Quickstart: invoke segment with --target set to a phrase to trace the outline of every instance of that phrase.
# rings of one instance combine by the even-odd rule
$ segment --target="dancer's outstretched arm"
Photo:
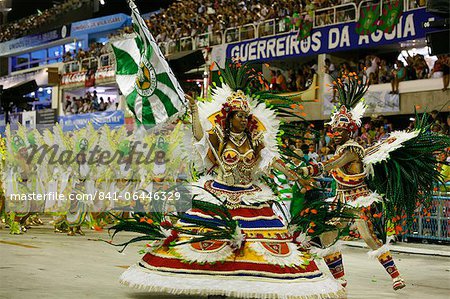
[[[332,158],[325,162],[321,162],[316,164],[305,167],[300,168],[300,171],[303,176],[308,176],[312,177],[319,176],[324,172],[327,172],[333,169],[339,168],[351,162],[357,161],[360,159],[357,153],[351,151],[347,151],[339,155],[334,155]]]
[[[189,101],[189,105],[192,116],[192,118],[193,134],[197,141],[199,141],[203,138],[204,134],[203,129],[200,122],[197,104],[194,98],[188,95],[186,95],[186,99]]]

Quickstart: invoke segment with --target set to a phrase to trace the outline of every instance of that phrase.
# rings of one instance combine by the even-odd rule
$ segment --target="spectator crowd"
[[[297,70],[291,69],[288,70],[286,76],[279,70],[271,70],[270,85],[270,89],[273,91],[302,91],[308,89],[311,84],[312,84],[314,76],[318,69],[317,63],[314,61],[302,64]]]
[[[63,55],[63,60],[64,62],[73,61],[75,60],[81,62],[83,59],[93,57],[97,58],[104,54],[106,54],[110,52],[108,46],[105,44],[100,43],[96,42],[94,42],[90,44],[89,49],[85,50],[81,49],[83,48],[78,48],[78,50],[73,50],[72,52],[68,51]]]
[[[80,97],[78,98],[74,96],[73,97],[67,96],[63,105],[64,115],[70,115],[87,113],[107,111],[114,111],[119,110],[119,103],[115,101],[109,97],[106,100],[102,97],[98,97],[97,92],[94,90],[92,93],[87,91],[84,97]]]
[[[42,11],[38,11],[37,13],[32,15],[13,22],[8,23],[0,26],[0,42],[4,42],[13,39],[28,35],[35,31],[40,27],[46,24],[53,22],[58,19],[59,16],[63,14],[68,13],[81,7],[91,0],[68,0],[60,4],[55,4],[50,8]]]
[[[336,17],[333,8],[339,5],[352,3],[359,4],[362,0],[274,0],[194,0],[190,1],[174,1],[167,9],[163,9],[158,13],[152,14],[150,18],[146,21],[157,42],[165,42],[179,39],[183,37],[193,37],[205,33],[219,31],[248,24],[258,24],[266,20],[273,19],[282,20],[287,17],[291,17],[296,14],[313,16],[314,11],[322,9],[322,12],[317,12],[315,22],[317,26],[321,26],[331,24],[336,21],[341,22],[355,18],[356,12],[354,8],[343,7],[336,10]],[[5,41],[23,36],[50,22],[57,20],[60,15],[73,11],[92,0],[67,0],[60,4],[55,4],[50,8],[14,22],[8,23],[0,27],[0,43]],[[133,28],[126,27],[115,34],[130,33]],[[424,6],[424,0],[409,2],[414,6]],[[323,10],[329,8],[331,10]]]
[[[324,125],[324,129],[315,129],[312,124],[307,127],[302,129],[305,133],[297,139],[284,139],[284,144],[291,149],[304,157],[306,161],[316,162],[323,162],[332,157],[336,149],[336,145],[333,139],[333,134],[329,125]],[[388,137],[388,134],[394,130],[400,130],[405,129],[409,130],[414,128],[415,120],[411,119],[409,125],[399,128],[393,128],[393,124],[389,120],[383,116],[374,116],[364,121],[360,129],[354,133],[353,138],[362,146],[366,148]],[[430,125],[430,130],[436,133],[443,134],[450,136],[450,113],[445,117],[435,109],[429,113],[428,121]]]
[[[194,37],[201,34],[209,32],[223,31],[228,28],[232,28],[242,26],[248,24],[258,24],[266,20],[275,19],[282,19],[293,16],[295,14],[311,14],[315,10],[334,6],[354,1],[342,0],[303,0],[299,1],[291,0],[280,0],[276,1],[268,0],[195,0],[191,1],[180,1],[174,2],[171,6],[157,14],[152,15],[149,20],[145,20],[157,42],[167,42],[171,40],[176,40],[185,37]]]
[[[390,61],[385,58],[372,55],[368,55],[364,58],[357,61],[348,60],[336,66],[329,58],[325,59],[323,72],[328,75],[325,79],[327,84],[332,84],[332,78],[348,76],[349,73],[356,73],[361,78],[365,77],[370,85],[387,83],[391,83],[391,94],[398,94],[400,82],[411,80],[417,80],[431,78],[442,78],[443,82],[443,86],[442,91],[448,91],[449,81],[450,55],[438,55],[431,69],[423,55],[419,54],[411,55],[406,50],[407,56],[402,57],[406,64],[401,60]],[[314,75],[318,70],[317,64],[313,62],[301,64],[298,68],[290,68],[286,71],[276,70],[272,70],[270,78],[271,85],[271,89],[275,91],[302,91],[308,88],[312,81]],[[336,94],[332,99],[336,102]]]

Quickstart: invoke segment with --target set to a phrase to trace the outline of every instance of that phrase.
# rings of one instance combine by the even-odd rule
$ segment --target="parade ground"
[[[143,245],[132,244],[124,253],[119,253],[116,248],[97,239],[109,240],[107,231],[85,230],[86,236],[69,237],[65,234],[55,233],[50,225],[32,227],[28,232],[22,235],[10,235],[7,228],[0,229],[0,298],[14,299],[19,298],[130,298],[134,299],[153,298],[194,298],[196,297],[151,295],[141,291],[125,287],[119,284],[118,279],[121,273],[140,258],[139,250],[143,249]],[[399,269],[407,284],[406,288],[396,292],[392,290],[390,278],[376,260],[370,260],[366,254],[367,249],[360,247],[358,242],[350,242],[350,246],[345,244],[343,249],[345,269],[348,281],[348,298],[430,298],[437,299],[450,297],[450,247],[442,245],[400,243],[393,247],[393,254]],[[124,235],[116,241],[126,240],[130,235]],[[325,272],[326,267],[320,265]]]

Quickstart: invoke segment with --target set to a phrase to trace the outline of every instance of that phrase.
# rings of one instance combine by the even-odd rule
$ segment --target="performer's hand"
[[[308,177],[309,173],[309,172],[307,167],[301,167],[298,169],[300,177],[304,178]]]
[[[195,99],[191,96],[187,94],[185,94],[186,99],[188,100],[189,104],[191,107],[196,105],[196,103]]]

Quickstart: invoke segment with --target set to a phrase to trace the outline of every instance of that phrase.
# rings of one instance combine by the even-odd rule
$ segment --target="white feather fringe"
[[[342,245],[341,241],[337,241],[336,243],[329,247],[321,249],[322,248],[312,247],[311,246],[310,252],[315,254],[318,256],[323,258],[324,257],[337,252],[341,252],[342,249]]]
[[[213,164],[209,159],[207,156],[209,148],[209,144],[207,138],[208,138],[208,134],[204,134],[203,138],[199,141],[194,141],[193,145],[197,153],[197,155],[193,157],[194,159],[195,166],[200,170],[209,170],[213,165]]]
[[[244,277],[246,276],[233,277],[217,275],[197,275],[166,273],[148,270],[138,265],[133,265],[124,272],[120,278],[120,282],[125,285],[153,293],[179,295],[203,296],[214,295],[244,298],[275,299],[307,299],[346,298],[346,293],[344,288],[335,280],[325,276],[313,279],[297,279],[293,280],[273,279],[268,279],[256,277]]]
[[[354,201],[348,201],[345,203],[352,207],[358,208],[363,207],[368,207],[374,203],[375,202],[379,202],[383,201],[383,197],[377,193],[375,192],[374,192],[367,196],[363,196],[359,197]]]
[[[361,125],[361,120],[366,110],[366,106],[364,102],[365,101],[359,101],[356,106],[350,110],[350,112],[352,116],[352,118],[358,126],[359,128]]]
[[[256,100],[252,99],[250,101],[251,113],[263,124],[266,129],[264,133],[264,148],[261,152],[258,168],[261,171],[265,173],[268,169],[274,159],[278,159],[280,156],[277,146],[277,136],[279,129],[280,121],[277,119],[274,111],[266,107],[265,103],[260,103]]]
[[[388,242],[381,247],[375,250],[372,250],[367,253],[369,257],[369,258],[373,259],[377,259],[379,257],[383,254],[389,251],[390,249],[389,245],[389,240],[386,241]]]
[[[370,148],[366,149],[367,156],[363,160],[367,173],[372,176],[374,174],[373,165],[389,159],[390,153],[402,147],[404,142],[416,137],[419,133],[419,131],[405,132],[407,131],[395,131],[390,134],[388,138],[382,141],[380,141]]]

